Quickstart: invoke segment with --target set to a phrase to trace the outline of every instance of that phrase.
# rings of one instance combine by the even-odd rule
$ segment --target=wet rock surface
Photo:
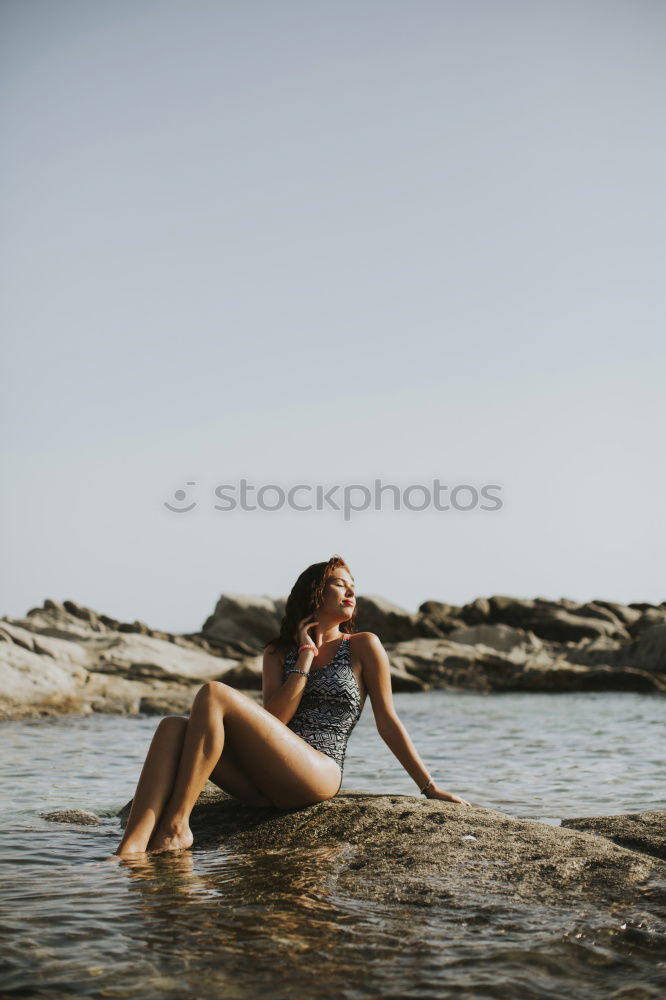
[[[640,813],[593,817],[570,818],[562,821],[563,827],[582,831],[606,838],[625,848],[666,860],[666,811],[646,811]]]
[[[511,817],[493,810],[413,796],[342,792],[326,802],[288,811],[245,806],[208,782],[191,816],[195,851],[225,849],[243,853],[288,848],[301,852],[328,846],[336,850],[336,886],[353,898],[401,902],[427,906],[453,893],[467,892],[503,894],[525,902],[558,904],[577,897],[607,904],[615,902],[649,904],[655,913],[666,916],[666,865],[655,856],[630,850],[595,834]],[[655,827],[664,823],[666,812],[649,814]],[[131,802],[120,813],[121,824],[126,822]]]
[[[89,826],[96,826],[100,825],[101,819],[95,814],[84,810],[74,809],[66,809],[64,810],[56,810],[48,813],[42,814],[42,818],[50,822],[69,824],[75,824]]]

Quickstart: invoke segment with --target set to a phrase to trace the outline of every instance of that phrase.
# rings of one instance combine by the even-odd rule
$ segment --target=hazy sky
[[[3,0],[0,10],[2,105],[3,526],[1,614],[21,615],[47,598],[72,599],[114,616],[176,631],[198,629],[223,591],[285,596],[304,567],[340,552],[350,563],[360,593],[380,594],[412,611],[427,598],[459,603],[490,594],[659,602],[666,599],[665,467],[666,281],[666,141],[664,129],[666,6],[656,0],[459,0],[375,0],[228,2],[224,0]],[[392,510],[392,503],[356,512],[216,509],[215,486],[252,485],[398,485],[499,485],[499,510]],[[474,502],[463,489],[458,506]]]

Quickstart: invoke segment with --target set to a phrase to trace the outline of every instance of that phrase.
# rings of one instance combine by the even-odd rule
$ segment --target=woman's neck
[[[342,634],[337,623],[335,624],[324,628],[316,627],[315,630],[315,644],[319,647],[340,639]]]

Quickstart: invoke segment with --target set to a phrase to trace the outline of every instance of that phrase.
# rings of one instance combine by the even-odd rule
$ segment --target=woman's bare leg
[[[209,776],[209,780],[238,800],[248,805],[261,807],[274,805],[269,797],[262,793],[243,770],[228,740],[226,740],[222,756]]]
[[[144,853],[173,788],[189,719],[182,716],[170,716],[161,720],[156,729],[140,776],[123,837],[116,853],[120,855],[139,853]],[[210,776],[210,780],[236,798],[249,805],[268,806],[274,804],[248,778],[240,767],[231,747],[227,745]]]
[[[148,843],[173,788],[188,723],[186,717],[170,716],[160,720],[153,737],[138,782],[124,834],[116,853],[122,855],[145,852]]]
[[[203,786],[221,758],[225,743],[228,738],[247,778],[279,808],[290,808],[321,801],[334,795],[339,786],[340,770],[336,762],[315,750],[274,716],[251,699],[225,684],[213,681],[204,685],[194,699],[173,790],[148,847],[150,853],[190,847],[193,839],[189,826],[189,816]]]

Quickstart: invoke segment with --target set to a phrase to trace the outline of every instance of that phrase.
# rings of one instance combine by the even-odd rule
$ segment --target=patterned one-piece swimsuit
[[[361,714],[362,704],[359,688],[351,664],[348,636],[344,634],[333,659],[323,668],[311,668],[297,711],[288,724],[290,728],[318,750],[331,757],[339,764],[341,771],[341,783],[348,739]],[[283,682],[287,679],[287,670],[293,667],[298,657],[298,648],[295,643],[285,658],[283,666]]]

